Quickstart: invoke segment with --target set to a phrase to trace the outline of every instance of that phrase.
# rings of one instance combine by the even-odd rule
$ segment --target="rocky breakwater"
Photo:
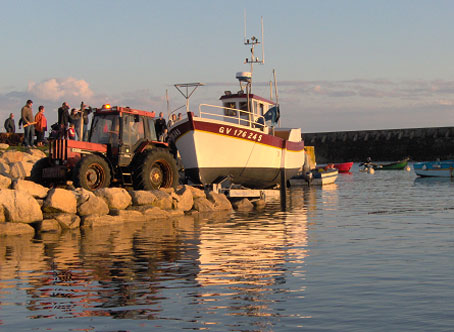
[[[11,235],[35,234],[37,232],[56,232],[83,227],[91,227],[115,225],[133,221],[147,221],[172,218],[187,215],[197,215],[201,213],[210,213],[218,211],[241,210],[250,210],[255,207],[246,199],[232,204],[225,195],[212,192],[206,192],[193,186],[183,185],[176,189],[170,188],[147,191],[129,191],[123,188],[105,188],[92,192],[79,188],[75,189],[57,188],[50,189],[28,180],[33,163],[43,157],[44,153],[36,149],[29,152],[5,151],[0,157],[0,236]]]

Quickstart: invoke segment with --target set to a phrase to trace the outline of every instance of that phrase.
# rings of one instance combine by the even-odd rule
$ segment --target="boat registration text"
[[[221,134],[225,134],[231,136],[244,138],[249,140],[253,140],[259,142],[262,140],[263,135],[258,133],[246,130],[240,129],[236,129],[228,127],[224,127],[223,126],[219,127],[219,133]]]

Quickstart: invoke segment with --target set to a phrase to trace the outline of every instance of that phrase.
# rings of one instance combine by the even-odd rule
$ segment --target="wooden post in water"
[[[286,177],[285,168],[281,168],[280,171],[281,174],[280,175],[281,178],[280,183],[280,195],[281,209],[282,211],[286,211],[286,197],[287,181]]]
[[[287,182],[285,168],[285,162],[286,154],[287,142],[285,139],[283,142],[282,154],[281,157],[280,178],[280,195],[281,209],[282,211],[286,211],[286,196]]]

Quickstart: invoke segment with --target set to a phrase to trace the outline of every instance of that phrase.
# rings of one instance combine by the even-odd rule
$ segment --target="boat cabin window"
[[[259,105],[259,115],[263,116],[264,114],[264,105],[265,104],[261,103]]]
[[[229,109],[225,109],[224,112],[225,115],[228,116],[237,116],[237,112],[234,110]],[[236,103],[234,102],[227,102],[222,105],[226,108],[230,108],[235,109],[236,107]]]
[[[248,111],[248,109],[247,102],[240,102],[239,105],[239,109],[244,111]]]

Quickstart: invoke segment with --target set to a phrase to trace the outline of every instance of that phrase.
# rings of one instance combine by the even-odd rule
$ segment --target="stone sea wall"
[[[454,159],[454,127],[430,127],[428,128],[420,128],[373,130],[349,131],[336,132],[304,133],[302,137],[306,145],[310,146],[314,146],[317,163],[354,161],[359,162],[364,161],[369,157],[377,161],[394,161],[409,157],[414,161]]]
[[[147,191],[142,190],[136,191],[119,188],[104,188],[91,192],[81,188],[46,188],[27,179],[34,163],[45,155],[42,151],[35,149],[26,152],[14,151],[3,151],[0,156],[0,236],[13,235],[34,234],[38,232],[56,232],[83,227],[113,226],[133,221],[149,221],[173,218],[188,215],[196,216],[202,213],[211,213],[219,211],[232,211],[233,209],[245,211],[263,208],[263,201],[251,203],[248,199],[242,199],[231,202],[225,195],[186,185],[179,186],[177,189],[169,188]]]

